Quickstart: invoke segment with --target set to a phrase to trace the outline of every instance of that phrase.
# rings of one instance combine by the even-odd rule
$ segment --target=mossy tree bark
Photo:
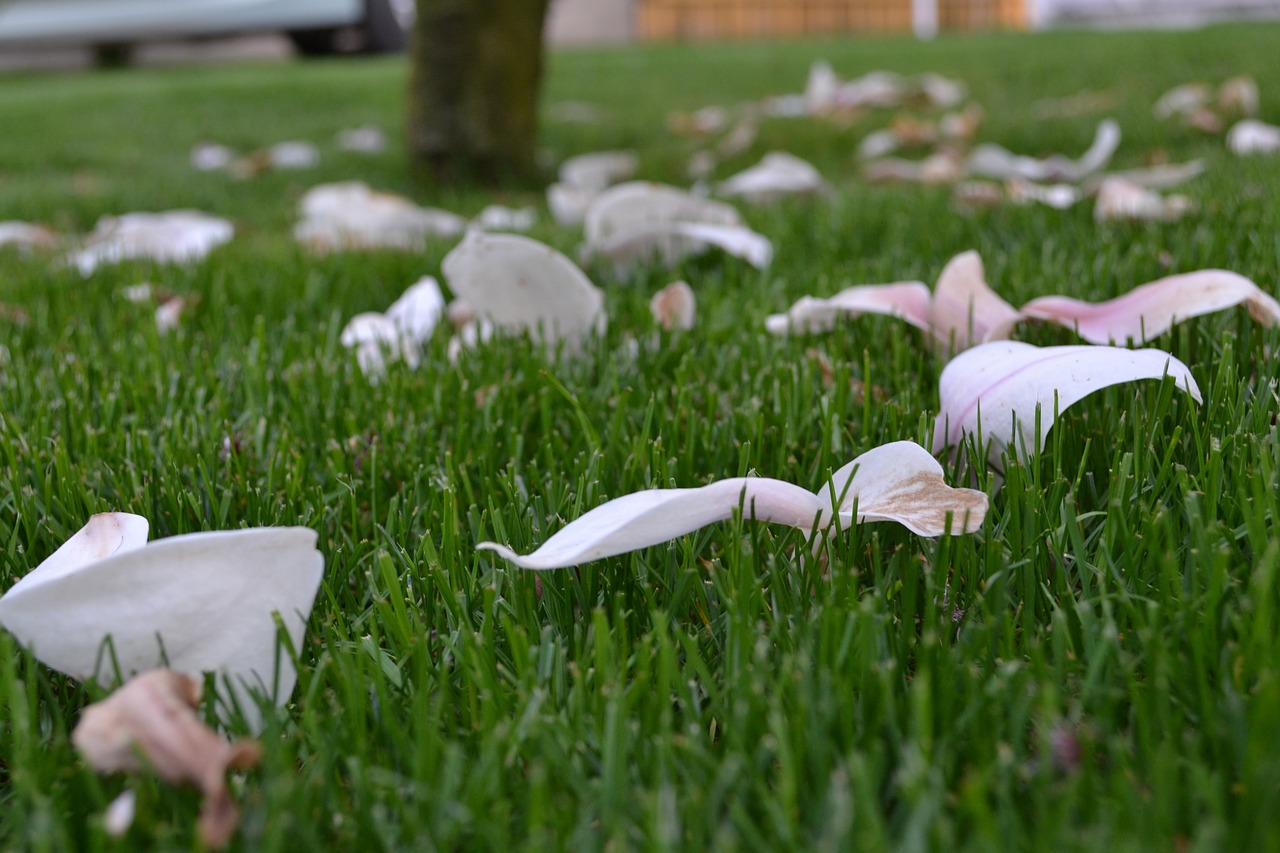
[[[527,180],[534,176],[538,96],[543,70],[543,31],[549,0],[417,0],[417,17],[411,43],[411,67],[407,115],[407,131],[410,156],[418,176],[439,183],[479,182],[490,183]]]

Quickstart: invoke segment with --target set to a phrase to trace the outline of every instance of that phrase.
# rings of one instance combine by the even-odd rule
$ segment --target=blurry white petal
[[[175,296],[166,300],[156,307],[154,315],[158,333],[163,336],[179,327],[181,315],[186,305],[187,300],[180,296]]]
[[[1099,123],[1093,143],[1077,161],[1058,154],[1042,159],[1016,155],[1001,146],[990,143],[978,146],[970,155],[968,167],[973,173],[998,178],[1020,177],[1035,181],[1061,181],[1077,183],[1105,167],[1118,147],[1121,135],[1119,125],[1109,118]]]
[[[317,251],[330,251],[381,247],[405,249],[418,249],[431,237],[455,237],[465,232],[466,220],[458,215],[438,209],[420,207],[402,196],[372,190],[364,183],[353,181],[315,186],[299,202],[301,219],[294,229],[294,238]]]
[[[352,129],[341,130],[337,135],[336,142],[340,149],[363,153],[379,153],[386,149],[387,143],[385,133],[375,125],[366,125]]]
[[[1035,299],[1021,307],[1025,317],[1049,321],[1074,329],[1082,338],[1096,344],[1134,342],[1141,343],[1161,335],[1175,324],[1187,319],[1244,304],[1255,321],[1268,327],[1280,324],[1280,304],[1249,279],[1226,270],[1205,270],[1166,277],[1138,287],[1119,297],[1099,303],[1092,303],[1061,296],[1048,296]]]
[[[611,262],[616,276],[627,279],[637,266],[657,258],[665,265],[671,265],[688,256],[701,254],[713,246],[747,261],[759,269],[768,265],[772,257],[772,244],[767,238],[742,225],[719,225],[694,222],[673,222],[635,226],[597,243],[583,246],[586,258],[602,258]]]
[[[553,350],[557,341],[565,341],[570,351],[577,349],[590,335],[603,333],[606,323],[603,294],[570,259],[548,246],[524,236],[471,231],[444,259],[442,266],[445,277],[454,293],[502,330],[515,333],[526,332]]]
[[[77,267],[82,275],[88,276],[102,263],[112,263],[127,259],[148,259],[161,262],[191,262],[204,258],[212,249],[229,241],[233,235],[234,229],[230,221],[194,210],[177,210],[161,213],[129,213],[116,217],[104,217],[99,220],[94,230],[85,240],[82,249],[68,256],[68,262]]]
[[[340,342],[347,348],[356,350],[358,365],[365,376],[375,381],[385,375],[387,364],[400,358],[400,332],[394,321],[380,312],[364,312],[353,317],[344,327],[340,336]]]
[[[263,528],[181,535],[141,545],[145,519],[119,512],[93,517],[83,530],[0,597],[0,623],[43,663],[79,680],[94,679],[107,686],[114,680],[116,664],[124,677],[163,665],[192,674],[217,672],[219,687],[228,680],[233,698],[252,722],[257,715],[248,690],[259,690],[279,703],[289,698],[297,676],[288,655],[277,655],[277,613],[294,648],[299,647],[323,571],[324,557],[315,549],[316,533],[308,528]]]
[[[940,409],[934,428],[934,451],[958,447],[966,435],[977,436],[981,420],[981,439],[989,444],[988,459],[998,467],[1003,452],[1021,459],[1041,448],[1056,416],[1092,392],[1117,384],[1142,379],[1159,379],[1167,374],[1199,403],[1200,392],[1187,366],[1168,353],[1153,349],[1135,350],[1104,346],[1066,346],[1041,348],[1020,342],[994,341],[966,350],[946,365],[939,379]],[[1034,432],[1039,410],[1039,433]]]
[[[598,192],[616,183],[630,179],[638,169],[639,161],[635,153],[631,151],[604,151],[585,154],[569,158],[562,163],[559,170],[560,183],[581,189]]]
[[[135,304],[140,304],[151,301],[154,298],[155,290],[152,284],[146,282],[126,287],[123,291],[123,295],[126,301]]]
[[[722,196],[741,197],[750,203],[765,204],[789,195],[811,195],[829,191],[829,187],[818,170],[809,163],[795,156],[782,152],[770,152],[756,165],[734,175],[719,184],[716,192]]]
[[[566,226],[578,225],[584,220],[587,210],[601,191],[582,188],[562,183],[555,183],[547,187],[546,194],[548,207],[557,223]]]
[[[529,556],[521,556],[508,547],[492,542],[481,542],[476,548],[493,551],[521,568],[540,570],[562,568],[659,544],[732,516],[740,507],[744,518],[789,525],[805,531],[828,530],[838,512],[844,525],[854,523],[853,508],[857,504],[857,522],[895,520],[921,535],[932,536],[970,531],[979,527],[986,510],[986,496],[977,491],[948,488],[943,482],[943,469],[923,448],[911,442],[898,442],[868,451],[841,469],[817,494],[781,480],[754,477],[731,478],[693,489],[652,489],[620,497],[595,508],[560,530]],[[957,521],[948,527],[945,519],[949,513]]]
[[[1204,162],[1198,159],[1178,164],[1169,164],[1115,171],[1095,176],[1083,184],[1084,193],[1095,193],[1104,181],[1114,178],[1122,179],[1131,184],[1149,189],[1166,189],[1183,183],[1205,172]]]
[[[110,803],[104,813],[103,818],[104,828],[108,835],[114,838],[118,838],[124,835],[131,826],[134,820],[136,811],[136,792],[129,787]]]
[[[385,316],[391,321],[407,348],[424,343],[429,340],[444,314],[445,301],[438,283],[433,276],[424,276],[401,295],[387,310]]]
[[[1006,190],[1009,200],[1016,203],[1037,202],[1056,209],[1066,209],[1077,203],[1082,197],[1082,192],[1070,184],[1040,184],[1020,178],[1011,178],[1006,183]]]
[[[318,149],[314,144],[304,141],[288,141],[274,144],[268,149],[267,158],[270,165],[280,169],[308,169],[313,168],[319,164],[320,157]]]
[[[1181,114],[1188,114],[1207,104],[1210,98],[1210,90],[1206,84],[1197,82],[1179,85],[1167,91],[1158,99],[1153,108],[1153,114],[1158,118],[1162,119]]]
[[[900,143],[897,135],[892,129],[881,129],[870,133],[861,140],[858,147],[858,155],[861,159],[870,160],[880,158],[892,153],[898,149]]]
[[[810,115],[819,115],[829,111],[835,107],[840,81],[829,63],[822,61],[817,61],[811,64],[803,97],[806,109]]]
[[[1240,75],[1224,81],[1219,87],[1217,94],[1217,103],[1219,108],[1225,112],[1245,116],[1252,116],[1257,114],[1259,108],[1260,98],[1258,86],[1255,80],[1247,75]]]
[[[1226,139],[1228,149],[1237,155],[1267,154],[1280,151],[1280,127],[1268,124],[1252,119],[1245,119],[1235,124],[1228,132]]]
[[[1110,177],[1102,181],[1098,189],[1093,218],[1098,221],[1125,220],[1170,221],[1175,220],[1192,211],[1195,207],[1187,197],[1180,195],[1163,196],[1157,191],[1145,188],[1119,177]]]
[[[191,150],[190,159],[192,167],[199,171],[212,171],[225,168],[231,164],[235,157],[234,151],[223,145],[208,142],[198,144]]]
[[[514,231],[526,231],[533,227],[536,221],[536,214],[534,210],[528,207],[516,209],[500,205],[487,205],[475,219],[476,224],[487,230]]]
[[[19,221],[2,221],[0,225],[0,248],[7,246],[13,246],[19,249],[44,248],[51,248],[57,244],[57,235],[50,230],[41,226]]]
[[[898,282],[890,284],[862,285],[846,288],[830,298],[801,297],[786,314],[772,315],[766,319],[766,329],[774,334],[830,332],[840,316],[855,317],[866,312],[897,317],[923,330],[929,330],[930,290],[921,282]]]
[[[694,325],[696,317],[696,298],[691,287],[685,281],[676,281],[669,284],[656,293],[650,302],[650,310],[655,320],[664,330],[683,329],[691,329]]]

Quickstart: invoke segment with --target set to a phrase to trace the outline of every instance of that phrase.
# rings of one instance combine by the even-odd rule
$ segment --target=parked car
[[[223,36],[253,31],[284,31],[304,54],[398,51],[404,49],[416,6],[413,0],[0,0],[0,47],[84,46],[121,51],[138,42]]]

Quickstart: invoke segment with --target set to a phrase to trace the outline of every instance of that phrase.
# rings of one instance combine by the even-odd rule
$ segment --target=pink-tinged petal
[[[54,582],[90,564],[146,546],[150,523],[142,516],[120,512],[94,514],[82,528],[33,570],[16,582],[0,601],[12,595],[19,595],[41,585]],[[0,612],[4,605],[0,603]]]
[[[767,478],[731,478],[695,489],[652,489],[619,497],[589,511],[555,534],[533,553],[523,557],[506,546],[492,542],[481,542],[476,548],[493,551],[521,568],[539,570],[563,568],[655,545],[678,537],[715,522],[727,519],[741,506],[744,517],[762,521],[781,523],[808,530],[818,523],[825,504],[814,494],[794,484]]]
[[[833,475],[829,490],[819,493],[820,498],[839,500],[838,510],[843,522],[851,522],[855,503],[858,523],[877,521],[892,521],[900,523],[916,534],[929,537],[972,532],[980,528],[987,510],[988,498],[983,492],[965,488],[953,488],[946,485],[942,467],[927,450],[912,441],[898,441],[866,451]]]
[[[688,283],[681,280],[670,283],[655,294],[650,301],[650,309],[656,323],[666,330],[680,329],[687,330],[693,328],[696,318],[696,296]]]
[[[1244,304],[1255,321],[1268,327],[1280,324],[1280,304],[1250,280],[1233,272],[1212,269],[1166,277],[1139,287],[1119,297],[1099,303],[1092,303],[1061,296],[1050,296],[1034,299],[1021,308],[1025,317],[1054,322],[1075,330],[1084,339],[1096,344],[1132,341],[1139,343],[1158,337],[1177,323],[1187,319]]]
[[[1066,346],[1041,348],[1019,342],[999,341],[977,346],[957,356],[944,369],[939,379],[940,410],[934,426],[934,452],[959,445],[965,435],[977,435],[981,420],[981,439],[990,444],[988,459],[998,464],[1003,450],[1021,458],[1041,448],[1057,414],[1098,389],[1140,379],[1159,379],[1167,374],[1199,403],[1201,394],[1187,366],[1168,353],[1153,349],[1134,350],[1103,346]],[[1039,408],[1039,435],[1034,431]]]
[[[289,658],[277,656],[277,617],[295,648],[299,647],[323,571],[324,557],[315,547],[316,533],[308,528],[260,528],[176,536],[138,547],[136,517],[125,516],[127,532],[119,538],[97,517],[90,522],[91,531],[69,551],[60,550],[0,598],[0,623],[43,663],[79,680],[94,679],[105,685],[114,681],[116,664],[124,677],[163,665],[192,674],[213,672],[230,683],[233,698],[252,723],[257,710],[248,691],[258,690],[282,703],[291,693],[297,677]]]
[[[943,270],[936,285],[931,306],[930,325],[935,339],[944,346],[958,352],[976,343],[1005,338],[1021,318],[1021,314],[992,291],[985,281],[983,264],[978,252],[970,250],[960,254],[951,259]]]
[[[854,317],[866,313],[879,314],[897,317],[922,330],[929,330],[930,294],[928,287],[920,282],[911,281],[886,284],[863,285],[847,288],[829,298],[802,297],[786,314],[772,315],[766,319],[766,329],[774,334],[828,332],[840,316]]]

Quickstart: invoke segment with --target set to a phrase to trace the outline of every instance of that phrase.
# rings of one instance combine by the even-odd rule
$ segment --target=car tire
[[[299,30],[288,32],[289,36],[299,53],[305,56],[325,56],[339,54],[398,52],[406,49],[408,38],[407,28],[399,17],[392,11],[391,0],[365,0],[365,17],[359,24],[347,27]]]

